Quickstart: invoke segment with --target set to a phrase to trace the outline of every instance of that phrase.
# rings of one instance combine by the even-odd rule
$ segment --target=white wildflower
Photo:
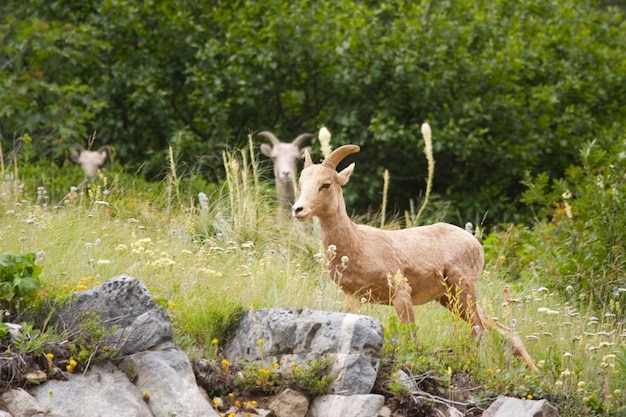
[[[200,206],[200,211],[203,212],[208,212],[209,208],[209,199],[207,195],[203,192],[199,192],[198,194],[198,198]]]
[[[329,131],[326,127],[322,127],[319,132],[318,137],[324,158],[328,157],[332,152],[332,148],[330,144],[331,139],[331,135]]]

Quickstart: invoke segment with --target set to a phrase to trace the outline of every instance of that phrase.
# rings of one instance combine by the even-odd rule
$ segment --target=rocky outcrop
[[[118,276],[90,290],[79,293],[70,305],[58,315],[58,325],[75,333],[79,331],[82,318],[95,312],[111,331],[107,344],[121,353],[116,360],[90,366],[87,372],[70,374],[66,380],[50,380],[29,390],[13,389],[0,395],[0,417],[216,417],[220,416],[198,385],[189,358],[172,343],[172,327],[168,315],[155,304],[148,290],[140,281],[128,276]],[[241,318],[235,335],[225,349],[225,356],[231,362],[250,361],[273,357],[300,364],[324,357],[330,358],[333,364],[331,371],[336,377],[332,394],[310,399],[301,393],[287,388],[265,402],[267,409],[253,408],[244,412],[238,407],[228,411],[227,415],[258,417],[374,417],[395,415],[384,404],[384,396],[370,394],[377,373],[383,341],[382,325],[372,317],[299,309],[268,309],[249,312]],[[525,401],[501,397],[485,412],[484,417],[532,416],[555,417],[559,413],[545,401]]]

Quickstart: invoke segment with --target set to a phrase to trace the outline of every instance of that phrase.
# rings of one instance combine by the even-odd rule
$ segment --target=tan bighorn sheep
[[[80,144],[75,144],[79,151],[79,153],[71,152],[71,157],[74,162],[81,166],[87,177],[95,177],[99,169],[103,167],[107,157],[107,151],[106,146],[101,148],[96,151],[93,151],[86,149]]]
[[[357,225],[348,217],[341,187],[347,184],[355,166],[354,162],[338,173],[335,168],[345,157],[361,150],[357,145],[344,145],[335,150],[320,164],[313,164],[309,153],[305,150],[305,164],[299,180],[300,196],[294,205],[294,216],[302,222],[313,216],[318,217],[325,252],[324,265],[345,294],[347,311],[355,312],[360,304],[359,300],[394,306],[401,322],[410,323],[415,321],[413,306],[436,300],[473,326],[473,338],[479,338],[485,329],[495,328],[510,341],[514,354],[522,358],[531,368],[535,369],[532,361],[517,333],[498,323],[486,320],[477,302],[476,293],[477,282],[484,265],[484,253],[481,245],[475,237],[463,229],[450,224],[442,223],[399,230],[383,230],[365,225]]]
[[[271,145],[263,143],[260,147],[261,152],[266,156],[272,159],[275,179],[276,189],[281,211],[288,215],[291,213],[292,208],[295,198],[296,165],[298,160],[302,158],[303,154],[301,147],[304,141],[314,136],[308,133],[299,134],[292,142],[282,142],[272,133],[268,131],[262,131],[257,134],[271,141]]]

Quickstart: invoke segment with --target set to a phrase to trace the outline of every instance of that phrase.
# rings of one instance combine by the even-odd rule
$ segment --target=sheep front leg
[[[396,294],[392,299],[392,304],[395,308],[401,323],[406,324],[411,323],[415,323],[415,318],[414,311],[411,294],[411,288],[407,284],[397,290]]]
[[[346,292],[344,292],[344,311],[348,313],[351,313],[358,314],[360,310],[361,306],[360,300],[354,295],[350,293]]]

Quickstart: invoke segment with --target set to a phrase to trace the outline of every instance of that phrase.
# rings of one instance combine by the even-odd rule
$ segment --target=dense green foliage
[[[201,170],[211,182],[224,178],[220,151],[244,145],[248,132],[269,128],[285,139],[326,125],[333,134],[333,144],[356,143],[362,146],[356,175],[346,200],[357,213],[380,205],[383,169],[391,170],[390,209],[404,208],[423,193],[426,165],[421,152],[420,124],[427,120],[433,128],[436,165],[434,192],[448,209],[447,219],[460,223],[479,220],[488,212],[488,220],[528,219],[518,203],[525,171],[560,176],[575,159],[581,144],[608,131],[621,131],[626,117],[626,32],[622,18],[615,10],[605,11],[594,1],[567,0],[553,2],[511,0],[437,1],[239,1],[101,0],[57,2],[32,0],[3,2],[0,8],[0,131],[4,150],[21,150],[29,158],[47,156],[60,163],[73,142],[86,143],[88,135],[97,132],[96,146],[108,143],[130,172],[140,168],[149,180],[164,172],[168,143],[180,152],[179,167],[183,171]]]

